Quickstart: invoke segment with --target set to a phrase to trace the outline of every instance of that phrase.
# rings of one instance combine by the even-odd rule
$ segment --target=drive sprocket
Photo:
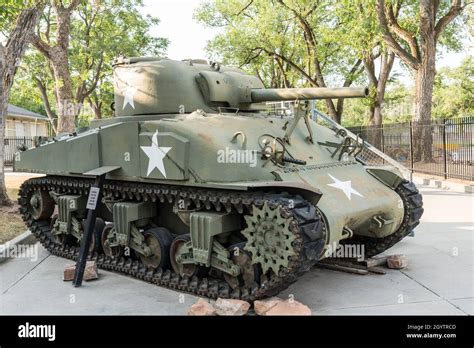
[[[241,232],[247,240],[244,250],[252,254],[252,264],[260,264],[264,274],[271,269],[277,275],[281,267],[288,268],[290,260],[296,253],[292,244],[296,237],[291,229],[292,216],[286,217],[282,210],[282,207],[278,205],[272,209],[269,205],[266,201],[261,208],[253,206],[252,214],[244,217],[248,227]]]

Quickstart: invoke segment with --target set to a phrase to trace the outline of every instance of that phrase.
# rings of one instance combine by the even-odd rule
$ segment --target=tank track
[[[420,219],[424,211],[422,197],[415,185],[411,182],[407,180],[403,180],[395,190],[401,198],[403,202],[405,210],[404,217],[401,225],[395,233],[382,238],[375,238],[364,236],[355,236],[346,242],[352,244],[360,244],[364,245],[365,251],[365,257],[369,258],[381,253],[390,248],[412,232],[415,227],[420,223]]]
[[[271,208],[281,206],[282,216],[292,219],[290,227],[296,238],[294,245],[296,253],[290,260],[288,268],[280,270],[278,275],[273,273],[251,288],[242,287],[233,289],[223,280],[206,277],[201,278],[181,276],[171,270],[149,269],[139,261],[131,257],[111,258],[102,253],[89,255],[89,259],[96,261],[99,268],[124,274],[160,286],[214,299],[218,297],[240,299],[251,302],[258,299],[273,296],[285,289],[317,262],[324,246],[326,235],[326,225],[319,210],[313,205],[299,196],[293,196],[283,193],[250,192],[242,193],[219,190],[207,190],[182,187],[114,181],[107,181],[104,185],[104,196],[135,201],[156,201],[173,203],[177,199],[184,199],[187,205],[193,204],[197,207],[217,211],[236,211],[241,214],[251,211],[252,204],[261,207],[266,200]],[[78,258],[79,246],[69,246],[56,244],[51,240],[50,227],[51,219],[34,220],[28,210],[27,204],[28,194],[34,190],[53,191],[60,193],[88,195],[92,180],[79,178],[48,176],[28,180],[20,187],[19,196],[20,212],[27,226],[44,247],[54,255],[74,260]]]

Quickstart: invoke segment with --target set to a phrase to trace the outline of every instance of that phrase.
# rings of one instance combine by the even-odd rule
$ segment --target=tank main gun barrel
[[[367,87],[352,87],[330,88],[292,88],[270,89],[251,89],[251,98],[253,103],[281,101],[302,100],[327,99],[328,98],[360,98],[367,97],[369,92]]]

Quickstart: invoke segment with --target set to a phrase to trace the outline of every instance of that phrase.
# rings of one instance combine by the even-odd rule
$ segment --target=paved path
[[[409,266],[402,271],[388,270],[386,275],[357,275],[315,268],[306,274],[296,283],[282,293],[281,297],[293,296],[297,300],[307,304],[316,315],[335,314],[361,315],[366,314],[434,314],[459,315],[474,314],[474,270],[473,266],[474,250],[474,195],[421,187],[424,196],[425,210],[421,225],[417,228],[415,238],[407,238],[389,250],[389,254],[402,253],[408,256]],[[27,258],[15,258],[0,264],[0,314],[139,314],[178,315],[185,314],[190,305],[196,301],[197,297],[168,290],[123,276],[100,270],[100,280],[84,283],[82,288],[74,288],[71,283],[61,281],[64,266],[72,262],[48,254],[44,249],[38,246],[38,258],[35,262]]]

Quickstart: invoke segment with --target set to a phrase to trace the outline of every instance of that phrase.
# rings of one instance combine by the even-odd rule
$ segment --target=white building
[[[10,104],[8,104],[6,122],[6,130],[5,137],[8,138],[24,138],[22,137],[31,138],[37,136],[49,136],[49,121],[48,117]]]

